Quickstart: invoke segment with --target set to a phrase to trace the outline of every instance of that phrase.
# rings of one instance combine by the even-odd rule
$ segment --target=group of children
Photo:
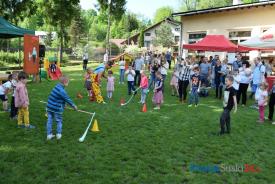
[[[0,86],[0,99],[1,99],[3,103],[3,107],[4,111],[10,111],[10,118],[16,120],[17,118],[17,122],[18,128],[26,128],[31,129],[36,127],[30,124],[29,115],[29,107],[28,109],[29,103],[28,92],[26,87],[27,81],[27,75],[25,72],[21,72],[17,75],[16,73],[12,74],[9,75],[8,80],[8,81],[1,85]],[[8,96],[7,98],[8,93],[12,93],[11,104],[10,110],[8,107]]]
[[[26,87],[28,75],[24,72],[18,72],[20,73],[9,74],[8,81],[0,85],[0,98],[3,103],[3,107],[4,111],[10,111],[10,118],[17,121],[17,128],[35,129],[35,126],[30,124],[29,113],[29,101],[28,92]],[[69,78],[65,76],[60,76],[60,82],[53,89],[49,96],[46,109],[48,118],[47,123],[47,139],[49,140],[55,137],[52,133],[52,123],[54,118],[57,124],[57,133],[56,135],[57,139],[61,139],[62,127],[62,114],[64,110],[65,104],[66,102],[76,110],[77,110],[77,106],[74,104],[67,94],[64,88],[69,85]],[[12,96],[9,110],[8,106],[8,94],[12,92]]]
[[[128,95],[135,94],[136,94],[138,89],[142,90],[141,91],[141,98],[139,103],[144,104],[146,103],[146,97],[149,90],[149,85],[148,78],[143,70],[139,73],[141,73],[141,80],[139,88],[136,89],[135,85],[134,84],[135,74],[136,76],[135,70],[131,67],[133,66],[129,66],[125,73],[127,79],[128,91]],[[156,82],[154,88],[154,92],[153,101],[156,107],[153,109],[160,109],[160,106],[163,102],[163,95],[162,91],[163,87],[163,83],[162,76],[160,72],[156,72]],[[107,82],[106,86],[107,98],[111,101],[112,101],[113,93],[115,89],[115,78],[113,74],[112,70],[108,70],[108,75],[106,78]],[[92,68],[88,68],[86,73],[84,77],[85,79],[85,85],[84,85],[88,93],[88,96],[92,96],[93,94],[91,86],[92,85],[91,76],[93,72]]]

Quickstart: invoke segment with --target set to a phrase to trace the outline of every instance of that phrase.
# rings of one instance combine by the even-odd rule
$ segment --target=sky
[[[155,13],[158,8],[165,6],[170,6],[176,10],[179,9],[179,0],[127,0],[126,9],[134,13],[143,15],[144,17],[148,18],[153,19]],[[82,9],[86,9],[85,10],[93,8],[95,6],[93,5],[97,3],[97,0],[80,0],[80,2]]]

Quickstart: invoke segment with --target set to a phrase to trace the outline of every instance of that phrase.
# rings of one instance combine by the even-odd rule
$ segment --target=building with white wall
[[[156,31],[163,23],[167,23],[170,27],[174,37],[175,45],[179,46],[180,36],[180,28],[181,23],[174,20],[170,18],[167,18],[149,27],[144,30],[144,47],[146,47],[149,49],[152,45],[152,43],[156,36]],[[128,39],[121,43],[124,44],[138,44],[138,40],[140,33],[138,33],[132,36]]]
[[[237,44],[250,38],[254,36],[257,36],[265,31],[269,28],[275,26],[275,1],[261,1],[256,3],[244,4],[238,4],[243,2],[239,0],[234,0],[233,2],[234,4],[230,6],[214,8],[184,12],[174,13],[173,16],[180,16],[182,25],[181,34],[182,39],[180,45],[187,43],[194,43],[201,39],[206,35],[211,34],[221,34],[226,36],[230,40],[234,43]],[[263,52],[262,56],[267,57],[274,57],[274,53],[271,51]],[[249,53],[250,58],[251,57],[259,56],[257,51],[253,51]]]

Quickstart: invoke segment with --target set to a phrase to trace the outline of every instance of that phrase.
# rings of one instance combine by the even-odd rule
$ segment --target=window
[[[175,36],[175,43],[178,43],[180,38],[179,36]]]
[[[251,31],[233,31],[229,32],[229,38],[236,37],[251,37]]]
[[[144,41],[144,46],[148,48],[150,47],[151,43],[150,41]]]
[[[238,40],[230,40],[231,42],[237,45],[238,44]]]
[[[229,31],[229,37],[230,41],[234,43],[235,44],[239,44],[239,43],[244,41],[250,38],[251,36],[251,31],[246,31],[240,30],[242,31]]]
[[[145,33],[145,36],[151,36],[151,33]]]
[[[204,32],[200,32],[196,33],[189,33],[189,38],[188,43],[190,44],[195,43],[200,40],[206,36],[206,33]]]

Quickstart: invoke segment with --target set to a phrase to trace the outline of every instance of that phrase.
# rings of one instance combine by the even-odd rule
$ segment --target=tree
[[[50,32],[48,32],[44,41],[46,46],[47,46],[51,47],[53,39],[53,34],[50,30]]]
[[[72,19],[79,13],[79,0],[69,0],[71,1],[65,0],[48,0],[46,1],[41,2],[41,4],[44,9],[46,21],[51,25],[58,28],[57,29],[58,35],[60,39],[60,61],[62,61],[62,59],[64,43],[65,38],[68,36],[66,30],[71,24]]]
[[[111,0],[110,11],[110,13],[114,19],[118,20],[121,19],[121,18],[125,11],[126,0]],[[100,10],[106,11],[107,13],[108,7],[108,0],[98,0],[99,6],[100,6]]]
[[[87,35],[85,33],[85,25],[84,25],[85,23],[83,18],[80,13],[72,20],[72,22],[70,28],[70,35],[71,45],[72,47],[76,47],[77,45],[80,41],[81,37],[86,37]],[[81,11],[80,8],[79,11]]]
[[[218,7],[227,6],[232,4],[232,0],[180,0],[181,8],[179,8],[183,11],[189,11],[193,10],[204,9]],[[259,2],[259,0],[243,0],[243,3],[246,3]]]
[[[100,4],[100,9],[104,11],[108,12],[108,23],[107,30],[106,41],[106,45],[108,49],[109,50],[110,50],[110,46],[109,41],[110,37],[111,17],[115,19],[116,20],[120,20],[125,11],[125,8],[126,0],[98,0],[99,6]]]
[[[173,14],[173,8],[172,8],[168,6],[164,6],[166,7],[162,7],[156,10],[156,12],[154,16],[153,22],[155,23],[159,22],[168,17],[171,16],[172,12]]]
[[[182,5],[180,9],[183,11],[187,11],[196,10],[197,8],[197,7],[199,0],[180,0],[180,4]]]
[[[139,30],[140,22],[137,18],[136,14],[135,14],[128,12],[122,16],[121,20],[117,21],[117,20],[114,21],[111,27],[111,34],[113,38],[128,38],[133,31]]]
[[[106,12],[101,10],[102,11],[99,11],[98,15],[94,17],[90,26],[89,31],[89,37],[91,37],[91,40],[96,41],[104,41],[106,39],[107,27],[107,14]]]
[[[24,18],[34,14],[35,13],[37,8],[37,4],[36,1],[30,0],[1,0],[0,7],[0,16],[1,16],[10,21],[11,21],[17,25],[19,21],[19,20],[23,20]]]
[[[172,31],[172,30],[169,24],[165,22],[166,23],[162,23],[158,29],[156,29],[156,36],[153,40],[153,45],[156,46],[171,47],[174,43],[174,37]]]
[[[139,35],[138,42],[138,46],[140,47],[144,47],[144,30],[141,30]]]
[[[228,5],[232,4],[232,0],[200,0],[198,5],[198,9],[204,9],[218,7],[228,6]]]

